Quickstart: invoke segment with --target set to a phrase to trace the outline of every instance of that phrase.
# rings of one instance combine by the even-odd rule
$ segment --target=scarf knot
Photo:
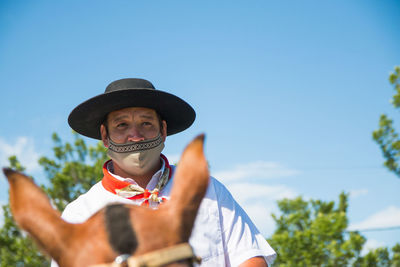
[[[140,204],[144,206],[149,206],[150,202],[158,205],[166,201],[167,199],[163,197],[159,197],[159,193],[165,186],[171,177],[171,168],[165,156],[161,154],[161,156],[164,161],[164,169],[162,174],[159,179],[157,184],[153,190],[144,189],[140,186],[136,184],[131,184],[125,181],[121,181],[111,175],[107,168],[107,164],[111,161],[108,161],[104,164],[103,169],[104,176],[102,180],[102,184],[104,188],[108,191],[121,197],[133,200],[142,200],[144,201]]]

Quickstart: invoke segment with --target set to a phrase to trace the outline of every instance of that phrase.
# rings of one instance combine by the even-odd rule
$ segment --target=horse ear
[[[174,216],[178,216],[183,225],[182,224],[182,229],[189,229],[187,238],[190,237],[191,232],[198,209],[208,187],[209,177],[208,164],[204,154],[203,146],[205,137],[203,134],[196,137],[185,149],[180,160],[176,171],[170,199],[167,203],[174,211]]]
[[[51,257],[57,259],[62,252],[61,251],[63,237],[68,236],[72,227],[60,218],[60,214],[57,210],[53,209],[47,196],[39,187],[35,185],[32,179],[20,173],[8,168],[4,168],[3,171],[7,178],[10,185],[10,191],[9,189],[11,211],[16,222],[23,230],[27,231],[44,250],[49,253]]]

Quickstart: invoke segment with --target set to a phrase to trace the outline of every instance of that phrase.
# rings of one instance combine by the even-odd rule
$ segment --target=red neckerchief
[[[102,181],[101,181],[104,188],[108,191],[114,194],[117,194],[116,190],[122,189],[130,185],[131,185],[131,183],[123,181],[120,180],[116,178],[108,171],[107,167],[108,163],[112,160],[108,160],[110,161],[105,162],[103,166],[103,173],[104,175]],[[139,199],[145,199],[145,201],[141,204],[144,205],[148,205],[149,203],[149,198],[151,194],[148,189],[145,189],[143,193],[127,198],[128,199],[134,200]],[[165,163],[164,171],[169,168],[169,172],[168,181],[171,177],[172,175],[172,170],[166,157],[162,154],[161,153],[161,157],[164,161],[164,165]],[[164,197],[162,201],[166,200]],[[158,194],[158,192],[155,193]]]

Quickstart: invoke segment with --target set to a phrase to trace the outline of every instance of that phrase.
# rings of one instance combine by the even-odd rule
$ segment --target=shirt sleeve
[[[62,213],[61,218],[70,223],[82,223],[88,219],[90,215],[89,212],[85,212],[86,210],[84,206],[80,203],[77,203],[77,201],[73,202],[72,202],[66,206],[65,210]]]
[[[215,181],[215,187],[220,213],[220,217],[222,232],[222,236],[226,253],[226,259],[230,264],[232,266],[236,266],[253,257],[262,256],[264,257],[269,266],[271,266],[276,256],[275,252],[253,223],[246,213],[234,199],[226,187],[216,180]]]

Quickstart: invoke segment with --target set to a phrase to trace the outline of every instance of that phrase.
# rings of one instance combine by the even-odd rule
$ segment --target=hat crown
[[[125,78],[127,79],[123,79],[117,80],[109,84],[106,88],[105,93],[121,90],[132,89],[150,89],[155,90],[155,88],[152,83],[144,79],[132,78]]]

